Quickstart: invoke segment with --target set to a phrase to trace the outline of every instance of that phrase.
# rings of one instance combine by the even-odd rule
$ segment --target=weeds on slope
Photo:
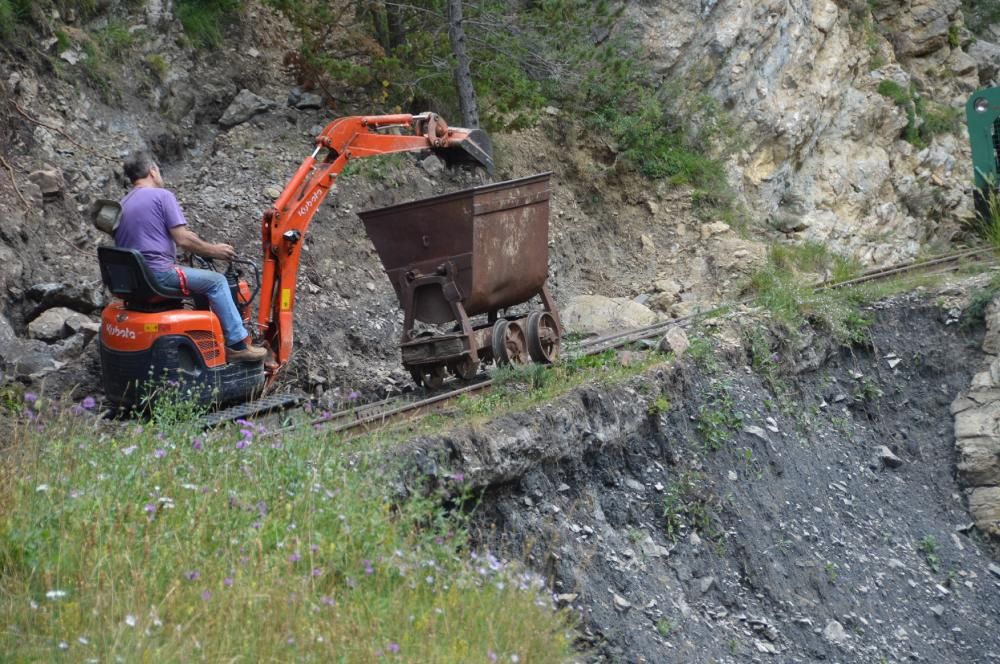
[[[39,396],[5,394],[0,407],[19,410],[0,458],[0,621],[0,650],[13,660],[90,659],[133,661],[376,661],[564,661],[570,653],[567,616],[553,611],[544,580],[470,548],[461,511],[442,507],[470,497],[462,476],[452,477],[439,495],[402,497],[386,478],[393,477],[390,456],[348,444],[314,430],[264,439],[260,427],[249,422],[207,435],[194,428],[191,407],[178,399],[162,401],[148,422],[125,424],[112,431],[92,413],[93,399],[59,411]]]

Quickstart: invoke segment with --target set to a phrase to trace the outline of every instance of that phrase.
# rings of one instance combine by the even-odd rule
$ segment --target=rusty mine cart
[[[359,213],[398,297],[404,316],[401,346],[402,363],[419,386],[440,387],[448,371],[466,381],[477,375],[481,363],[493,361],[499,365],[553,362],[558,355],[562,330],[556,307],[546,285],[548,266],[549,177],[547,173]],[[537,297],[542,305],[526,314],[509,314],[507,310]],[[452,330],[431,329],[427,326],[447,326]]]

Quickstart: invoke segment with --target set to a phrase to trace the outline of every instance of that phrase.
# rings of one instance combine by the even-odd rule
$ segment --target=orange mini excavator
[[[233,261],[225,271],[236,303],[256,342],[270,349],[267,361],[256,363],[226,363],[223,336],[219,320],[203,301],[186,302],[181,293],[159,286],[139,252],[105,245],[98,249],[102,279],[115,298],[103,311],[100,338],[100,354],[105,395],[115,406],[129,408],[143,401],[158,384],[175,384],[203,403],[223,404],[249,400],[269,389],[291,356],[296,282],[304,236],[310,222],[349,160],[392,153],[431,150],[450,163],[476,164],[492,172],[492,153],[489,137],[481,130],[449,127],[438,115],[429,112],[418,115],[403,114],[347,117],[332,121],[316,138],[316,149],[302,163],[271,209],[265,212],[262,223],[263,269],[250,261]],[[95,223],[104,230],[111,231],[116,217],[115,202],[98,207]],[[259,294],[256,326],[251,323],[251,306]],[[241,267],[250,266],[254,284],[243,279]]]

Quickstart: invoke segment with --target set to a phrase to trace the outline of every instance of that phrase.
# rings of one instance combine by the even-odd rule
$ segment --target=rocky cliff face
[[[630,5],[652,67],[665,80],[680,75],[690,91],[704,89],[735,121],[744,147],[731,158],[731,179],[743,193],[749,206],[777,230],[796,238],[819,240],[868,264],[884,264],[911,257],[925,244],[947,244],[961,228],[961,221],[971,215],[969,190],[971,171],[961,112],[968,95],[997,75],[989,44],[980,41],[972,52],[982,58],[982,66],[965,50],[972,44],[957,0],[941,2],[804,0],[752,2],[737,0],[691,2],[669,1]],[[913,143],[903,139],[908,123],[928,122],[915,107],[918,102],[935,113],[952,114],[952,129]],[[878,91],[883,80],[910,94],[915,119],[907,118],[907,108]]]

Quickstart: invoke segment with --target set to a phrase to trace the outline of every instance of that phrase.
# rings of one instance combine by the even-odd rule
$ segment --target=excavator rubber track
[[[236,405],[207,414],[199,422],[201,428],[208,429],[232,421],[263,415],[298,406],[305,399],[305,395],[299,394],[274,394],[256,400]]]

